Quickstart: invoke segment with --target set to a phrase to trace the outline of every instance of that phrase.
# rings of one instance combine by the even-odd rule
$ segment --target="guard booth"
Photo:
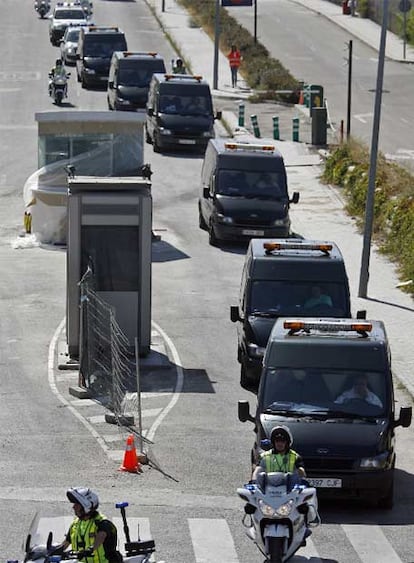
[[[80,281],[88,270],[92,271],[94,290],[99,298],[114,308],[116,322],[128,340],[128,347],[134,350],[136,337],[138,341],[140,355],[145,356],[150,350],[151,326],[151,267],[152,211],[151,183],[146,179],[139,177],[80,177],[68,178],[68,229],[67,252],[67,321],[66,331],[69,357],[79,358],[81,323],[81,298]]]

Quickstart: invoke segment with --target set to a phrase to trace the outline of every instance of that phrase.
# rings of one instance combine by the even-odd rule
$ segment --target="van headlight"
[[[287,222],[287,219],[285,218],[281,219],[277,219],[273,221],[272,225],[275,226],[285,226]]]
[[[162,127],[161,126],[159,130],[160,134],[165,135],[172,135],[172,131],[166,128]]]
[[[248,343],[247,347],[249,356],[256,358],[262,359],[264,355],[265,351],[265,348],[252,343]]]
[[[232,224],[233,222],[233,218],[228,216],[226,216],[220,213],[217,213],[216,216],[216,220],[218,223],[227,224]]]
[[[388,465],[389,453],[385,452],[377,456],[365,458],[360,459],[360,467],[367,470],[376,469],[385,469]]]

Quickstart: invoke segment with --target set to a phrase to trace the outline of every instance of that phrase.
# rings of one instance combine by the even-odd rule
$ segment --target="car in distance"
[[[57,3],[52,15],[50,17],[49,34],[49,38],[52,45],[59,46],[61,40],[67,27],[72,24],[80,25],[89,23],[82,7],[78,4],[62,3]]]
[[[70,24],[66,29],[60,44],[61,58],[64,64],[68,66],[74,66],[76,63],[76,55],[79,36],[81,26],[75,25]]]

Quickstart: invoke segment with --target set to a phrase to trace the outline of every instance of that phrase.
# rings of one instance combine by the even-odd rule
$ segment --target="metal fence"
[[[92,272],[89,268],[80,283],[80,378],[82,383],[90,392],[92,396],[107,407],[119,421],[125,417],[137,415],[137,386],[137,365],[135,355],[131,350],[129,342],[116,321],[114,308],[100,297],[95,290],[95,284]]]

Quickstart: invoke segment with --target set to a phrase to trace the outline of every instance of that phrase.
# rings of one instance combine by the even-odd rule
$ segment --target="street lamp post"
[[[374,114],[372,136],[370,158],[369,178],[366,201],[365,222],[361,263],[358,297],[367,297],[367,288],[369,276],[369,271],[370,251],[374,213],[374,204],[376,173],[378,149],[378,143],[380,120],[383,82],[385,52],[388,12],[388,0],[383,0],[383,15],[380,42],[378,64]]]
[[[214,52],[213,75],[213,89],[218,89],[218,73],[219,51],[220,24],[220,0],[216,0],[215,11],[215,24],[214,47]]]

